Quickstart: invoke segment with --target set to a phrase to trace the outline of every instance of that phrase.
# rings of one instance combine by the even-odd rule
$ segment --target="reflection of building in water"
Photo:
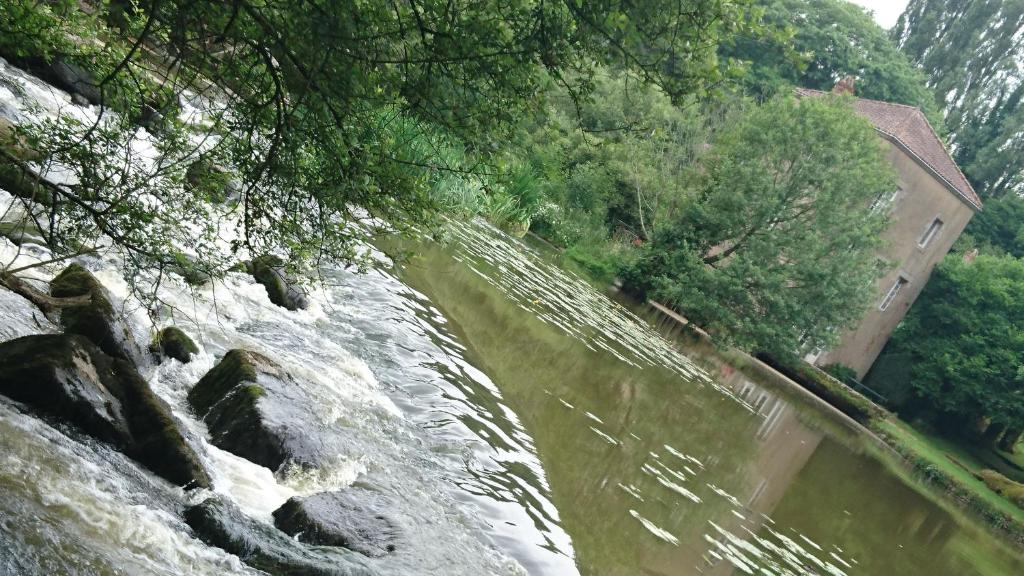
[[[821,432],[811,429],[800,421],[797,408],[774,392],[752,381],[740,371],[723,364],[720,368],[719,382],[731,389],[736,396],[748,404],[761,420],[753,434],[760,445],[749,465],[743,471],[747,476],[748,493],[735,495],[744,505],[745,520],[725,518],[718,525],[739,537],[749,536],[747,530],[756,533],[775,508],[818,447],[824,436]],[[711,562],[703,567],[705,574],[731,574],[735,567],[729,562],[719,560],[713,556],[705,556]]]
[[[753,382],[741,372],[723,364],[719,381],[728,387],[760,416],[761,421],[754,434],[760,445],[754,465],[747,468],[755,481],[752,492],[748,495],[745,503],[748,510],[763,514],[768,514],[813,453],[824,435],[799,421],[797,408],[774,392]]]

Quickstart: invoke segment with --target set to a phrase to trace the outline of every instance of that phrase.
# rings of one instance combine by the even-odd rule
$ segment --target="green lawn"
[[[1024,522],[1024,511],[990,489],[970,472],[952,461],[950,455],[973,472],[994,467],[987,463],[987,458],[979,458],[976,454],[959,444],[940,437],[925,434],[900,421],[885,420],[875,422],[874,427],[895,439],[917,455],[924,458],[940,470],[970,489],[982,500],[1019,522]]]

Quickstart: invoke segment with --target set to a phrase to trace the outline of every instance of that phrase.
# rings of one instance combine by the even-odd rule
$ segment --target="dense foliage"
[[[768,96],[788,89],[793,85],[829,91],[841,78],[855,77],[857,95],[862,97],[919,106],[937,127],[941,124],[941,118],[933,96],[925,85],[925,77],[896,46],[889,36],[863,8],[845,0],[757,0],[754,5],[763,11],[763,21],[768,27],[788,30],[792,38],[780,34],[755,36],[739,35],[721,48],[722,55],[750,63],[744,82],[755,95]]]
[[[912,363],[910,383],[919,399],[940,418],[951,418],[957,425],[952,430],[969,431],[985,418],[1001,428],[1020,429],[1024,424],[1024,268],[1024,262],[1014,257],[982,254],[972,261],[954,256],[948,257],[934,272],[922,295],[894,336],[891,347],[894,352],[909,353]]]
[[[1024,192],[1024,108],[1020,104],[1024,91],[1024,73],[1019,64],[1024,56],[1024,46],[1019,39],[1024,25],[1024,2],[996,0],[964,2],[956,0],[911,0],[892,33],[902,51],[926,72],[929,85],[945,112],[946,122],[955,158],[976,190],[985,198]]]
[[[633,243],[647,239],[676,214],[689,193],[692,174],[707,139],[710,119],[692,99],[678,107],[663,91],[643,83],[629,72],[601,69],[594,77],[594,93],[586,102],[575,102],[564,90],[554,95],[549,106],[531,123],[524,125],[516,146],[536,174],[544,199],[530,229],[564,249],[570,262],[579,265],[601,282],[610,283],[633,251]]]
[[[888,217],[871,209],[872,202],[895,189],[895,175],[883,156],[882,145],[868,122],[854,114],[847,100],[835,97],[795,99],[791,96],[781,96],[748,111],[716,136],[693,197],[671,224],[659,230],[629,274],[630,281],[670,303],[714,335],[747,348],[789,354],[803,346],[815,347],[830,344],[837,330],[857,320],[873,294],[873,285],[881,270],[876,254]]]
[[[973,217],[958,245],[960,251],[976,249],[986,253],[999,254],[1008,254],[1017,258],[1024,258],[1024,198],[1014,194],[987,201],[983,209]]]
[[[677,99],[709,93],[728,72],[716,59],[719,38],[749,27],[743,0],[703,0],[678,11],[676,3],[655,0],[636,2],[366,2],[307,0],[296,2],[160,0],[99,2],[84,12],[76,1],[11,0],[0,5],[0,54],[21,66],[42,68],[67,61],[91,72],[104,111],[94,125],[63,115],[40,126],[21,127],[45,163],[63,165],[79,182],[49,188],[50,209],[37,214],[61,251],[108,238],[139,267],[162,267],[189,259],[220,270],[240,249],[251,253],[284,252],[292,264],[356,259],[353,222],[370,216],[396,226],[427,221],[446,202],[476,192],[476,202],[513,220],[524,206],[510,189],[528,189],[529,171],[490,162],[518,120],[535,108],[553,82],[578,101],[590,92],[590,73],[600,62],[623,67]],[[240,186],[227,233],[222,212],[207,206],[206,186],[188,185],[188,168],[199,162],[201,166],[229,166]],[[151,142],[156,154],[144,154],[128,144],[139,136],[139,123],[160,137]],[[190,91],[206,97],[184,103],[203,106],[204,115],[181,118],[182,99],[190,100]]]

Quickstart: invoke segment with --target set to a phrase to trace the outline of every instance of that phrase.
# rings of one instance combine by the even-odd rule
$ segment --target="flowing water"
[[[943,508],[881,464],[860,436],[757,372],[739,369],[704,347],[679,342],[547,261],[542,254],[482,224],[451,224],[448,243],[418,242],[415,257],[397,267],[384,254],[374,253],[377,264],[368,274],[328,269],[308,311],[290,312],[269,303],[264,289],[243,273],[195,290],[171,277],[161,284],[159,326],[173,322],[195,337],[201,351],[189,365],[171,361],[140,368],[192,437],[213,480],[213,489],[262,522],[290,496],[370,484],[387,497],[389,514],[403,530],[396,552],[370,563],[379,574],[414,575],[840,574],[1015,575],[1024,573],[1021,556]],[[254,574],[234,556],[200,542],[180,519],[183,507],[211,496],[211,491],[181,491],[102,444],[36,418],[21,407],[0,397],[0,574]],[[317,421],[295,422],[311,435],[328,428],[341,431],[333,465],[314,471],[270,471],[210,445],[205,425],[191,413],[184,395],[224,352],[240,346],[262,352],[287,368],[318,406]],[[129,295],[119,260],[109,255],[83,259],[123,305],[141,343],[152,337],[153,321]],[[58,330],[24,300],[0,289],[0,340]],[[18,265],[51,257],[43,246],[17,248],[0,238],[0,261]],[[36,93],[50,108],[70,106],[63,95]],[[46,265],[30,274],[44,281],[60,270]],[[0,86],[0,103],[17,101]],[[11,198],[0,192],[0,207]]]

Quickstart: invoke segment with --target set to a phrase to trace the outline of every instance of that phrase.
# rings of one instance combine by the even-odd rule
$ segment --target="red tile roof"
[[[855,98],[853,105],[856,112],[870,121],[878,132],[905,150],[920,164],[934,175],[950,189],[975,208],[981,208],[982,202],[920,109],[916,107],[862,98]],[[831,93],[812,89],[798,88],[796,92],[798,96],[823,96]]]

